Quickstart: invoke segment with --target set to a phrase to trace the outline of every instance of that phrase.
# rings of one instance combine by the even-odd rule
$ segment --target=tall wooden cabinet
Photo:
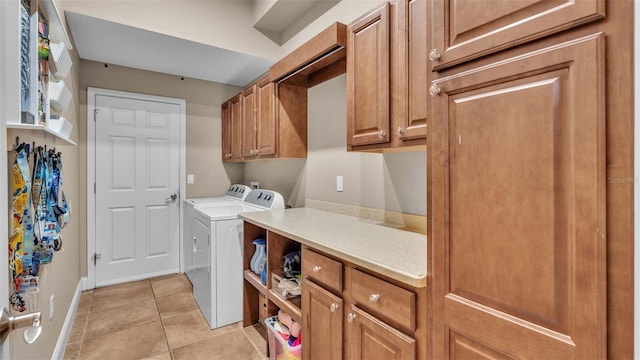
[[[608,184],[610,177],[630,172],[630,112],[629,52],[632,2],[586,0],[573,2],[509,1],[461,1],[439,0],[427,3],[430,22],[428,73],[429,97],[428,178],[429,237],[433,251],[433,358],[631,358],[633,347],[629,306],[632,302],[632,256],[625,254],[633,241],[622,218],[632,210],[627,200],[632,187]]]
[[[448,214],[448,221],[434,220],[432,233],[434,244],[434,358],[464,358],[473,353],[478,358],[486,358],[497,350],[503,355],[518,358],[551,358],[574,359],[606,357],[606,243],[600,232],[605,226],[604,196],[605,192],[604,35],[596,34],[522,54],[466,72],[436,80],[432,83],[433,107],[442,117],[430,130],[434,135],[433,148],[441,150],[444,157],[436,155],[430,168],[435,188],[448,184],[443,192],[432,193],[432,216]]]

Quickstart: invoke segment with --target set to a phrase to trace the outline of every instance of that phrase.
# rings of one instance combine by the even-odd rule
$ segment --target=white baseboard
[[[88,277],[82,277],[80,280],[82,284],[82,291],[90,290],[94,288],[90,286]]]
[[[73,298],[68,311],[55,348],[52,356],[52,360],[59,360],[63,359],[65,350],[72,330],[73,322],[75,317],[82,293],[83,285],[85,278],[81,278],[78,282]]]

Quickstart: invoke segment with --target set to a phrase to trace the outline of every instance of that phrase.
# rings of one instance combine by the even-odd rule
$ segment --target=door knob
[[[172,201],[172,202],[176,200],[178,196],[175,192],[174,194],[170,195],[170,197],[165,198],[165,201]]]
[[[9,334],[15,329],[29,326],[25,331],[23,335],[24,341],[28,344],[34,343],[40,335],[42,331],[42,327],[40,323],[41,316],[41,312],[30,313],[13,317],[9,315],[7,308],[4,308],[0,316],[0,343],[4,343]]]

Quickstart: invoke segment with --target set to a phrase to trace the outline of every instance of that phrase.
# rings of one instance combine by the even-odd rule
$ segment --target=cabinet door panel
[[[605,14],[605,0],[581,0],[577,1],[567,0],[496,0],[489,2],[470,0],[436,0],[433,4],[433,46],[440,54],[440,60],[432,62],[433,69],[437,70],[447,67],[548,35],[588,22],[603,18]]]
[[[259,156],[271,156],[276,154],[277,134],[276,114],[275,113],[276,85],[267,79],[259,82],[257,85],[257,146]]]
[[[437,115],[430,126],[431,151],[435,154],[430,168],[433,223],[430,238],[434,243],[434,358],[452,358],[474,349],[488,348],[512,358],[604,358],[606,354],[606,241],[603,236],[605,224],[604,69],[604,35],[597,34],[435,81],[442,93],[432,101]],[[471,338],[477,346],[462,346],[459,333]]]
[[[349,359],[382,359],[411,360],[415,359],[416,340],[400,332],[381,321],[354,306],[350,307],[348,316],[349,318],[347,326],[349,334]]]
[[[231,131],[231,107],[229,101],[222,104],[221,109],[221,114],[222,152],[222,160],[225,161],[230,157],[231,151],[232,134]]]
[[[242,96],[242,156],[245,158],[255,157],[256,143],[255,139],[256,129],[256,95],[255,86],[253,86],[243,91]]]
[[[426,135],[427,111],[427,10],[427,0],[403,0],[398,2],[398,21],[403,25],[399,24],[393,28],[398,33],[395,41],[399,51],[398,61],[401,67],[401,71],[394,83],[400,82],[407,85],[401,86],[402,94],[394,97],[400,111],[397,128],[392,130],[396,132],[400,140],[424,139]]]
[[[233,159],[237,160],[242,158],[242,96],[239,94],[230,100],[231,108],[230,112],[231,126],[230,124],[231,132],[230,138],[231,146],[231,150],[230,154],[229,159]]]
[[[302,306],[303,318],[303,332],[304,336],[303,355],[304,359],[342,359],[343,321],[343,300],[308,280],[303,280]]]
[[[348,137],[347,141],[349,145],[362,145],[389,142],[389,136],[389,4],[385,3],[382,7],[349,25],[348,31],[347,64],[347,110],[347,129]]]

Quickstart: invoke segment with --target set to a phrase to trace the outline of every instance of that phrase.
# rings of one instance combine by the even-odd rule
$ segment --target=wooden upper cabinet
[[[276,84],[270,81],[268,77],[259,81],[256,85],[257,96],[256,101],[257,112],[256,119],[257,130],[256,139],[256,155],[261,157],[274,156],[277,152],[277,140],[278,128],[276,120]]]
[[[432,97],[434,116],[429,129],[431,160],[429,165],[431,222],[429,238],[433,243],[433,332],[433,359],[494,359],[606,359],[607,301],[605,190],[606,184],[604,34],[600,33],[571,41],[542,48],[533,45],[523,49],[522,54],[433,81],[440,94]]]
[[[256,137],[257,125],[256,102],[256,86],[253,85],[242,92],[242,156],[245,158],[255,157],[257,154]]]
[[[389,4],[385,3],[384,5],[357,20],[348,26],[347,53],[347,142],[349,146],[383,143],[389,142],[389,114],[389,41]]]
[[[242,123],[242,98],[241,94],[238,94],[229,101],[230,111],[230,128],[231,132],[228,140],[231,142],[228,160],[238,160],[242,159],[242,130],[243,132]]]
[[[549,35],[585,23],[603,18],[605,14],[605,0],[599,0],[493,0],[489,2],[473,0],[433,0],[432,16],[433,41],[429,56],[434,61],[429,61],[433,70],[438,70],[507,48]]]
[[[426,65],[427,57],[427,0],[400,0],[392,4],[392,12],[394,13],[396,26],[392,27],[393,41],[391,47],[391,62],[394,73],[392,77],[392,97],[395,102],[392,106],[392,118],[394,126],[393,130],[403,146],[403,141],[418,139],[426,142],[427,104],[427,69]]]
[[[224,102],[221,107],[221,120],[222,152],[222,160],[225,161],[230,157],[231,151],[231,110],[230,101]]]

